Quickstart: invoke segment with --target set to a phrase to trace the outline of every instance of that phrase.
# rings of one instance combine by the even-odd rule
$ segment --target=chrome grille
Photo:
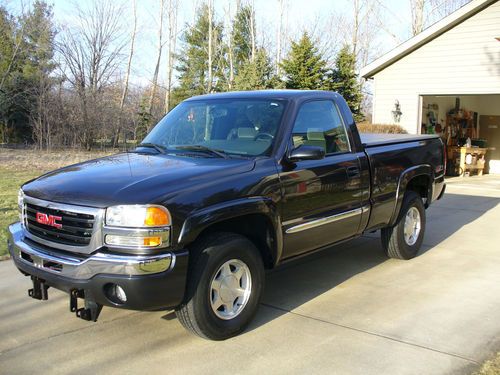
[[[26,227],[29,232],[36,236],[49,241],[74,246],[85,246],[89,244],[91,239],[95,219],[93,215],[78,213],[38,206],[34,204],[25,203],[25,210]],[[59,229],[52,226],[42,224],[37,222],[36,217],[37,212],[49,215],[57,216],[62,218],[57,222],[63,225]]]
[[[84,206],[65,204],[42,200],[25,195],[23,205],[22,220],[26,237],[42,245],[55,249],[63,250],[71,253],[90,254],[97,250],[103,246],[102,237],[102,225],[104,217],[105,209]],[[50,215],[62,218],[55,221],[63,226],[59,228],[38,222],[36,219],[37,212],[50,216]]]

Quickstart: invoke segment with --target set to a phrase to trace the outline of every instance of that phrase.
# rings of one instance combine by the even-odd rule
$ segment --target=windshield
[[[142,143],[158,145],[166,149],[182,152],[191,151],[195,152],[209,149],[219,151],[229,155],[256,156],[269,154],[284,111],[285,102],[278,100],[258,100],[236,99],[225,100],[214,99],[203,101],[190,101],[181,103],[163,118],[145,138]]]

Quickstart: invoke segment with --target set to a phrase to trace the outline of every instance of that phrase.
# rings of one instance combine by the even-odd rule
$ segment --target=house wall
[[[494,38],[500,37],[500,0],[485,9],[381,71],[374,76],[373,123],[395,123],[392,113],[395,101],[399,101],[402,113],[400,124],[411,133],[418,133],[420,129],[419,115],[420,105],[419,95],[500,94],[500,42]],[[461,105],[467,108],[467,103]]]

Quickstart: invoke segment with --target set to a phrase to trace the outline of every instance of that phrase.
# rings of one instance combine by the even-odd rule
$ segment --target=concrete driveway
[[[268,274],[266,293],[255,322],[242,336],[223,342],[209,342],[190,335],[179,324],[173,313],[163,312],[143,313],[104,308],[98,323],[88,323],[77,319],[68,311],[68,296],[56,290],[49,289],[49,301],[35,301],[26,295],[31,282],[19,273],[10,261],[0,262],[0,374],[63,373],[187,373],[191,374],[244,373],[428,374],[469,373],[481,362],[500,348],[500,197],[500,178],[486,177],[449,180],[446,196],[428,211],[427,231],[421,255],[410,261],[389,260],[383,255],[377,234],[372,234],[312,256]]]

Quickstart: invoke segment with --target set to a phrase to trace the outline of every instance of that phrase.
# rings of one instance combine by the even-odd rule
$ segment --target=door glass
[[[292,134],[294,148],[303,145],[318,146],[323,148],[326,154],[349,152],[350,150],[347,134],[344,124],[336,106],[332,101],[322,100],[324,101],[316,101],[308,102],[302,105],[296,118]]]

